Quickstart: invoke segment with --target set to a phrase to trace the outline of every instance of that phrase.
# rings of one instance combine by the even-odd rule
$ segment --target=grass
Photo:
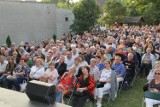
[[[119,94],[118,92],[118,95],[115,101],[109,101],[108,103],[108,100],[104,98],[103,101],[102,107],[141,107],[142,105],[143,91],[143,87],[146,82],[146,79],[137,77],[136,81],[134,82],[134,86],[130,89],[126,90],[122,90]],[[84,106],[86,107],[90,107],[89,103],[88,103]],[[96,101],[92,106],[92,107],[96,107]],[[104,97],[106,97],[105,95]]]

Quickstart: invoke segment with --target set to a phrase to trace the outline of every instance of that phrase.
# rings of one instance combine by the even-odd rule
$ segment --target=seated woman
[[[45,70],[43,66],[42,65],[42,60],[40,59],[36,59],[35,64],[35,66],[32,66],[29,76],[30,80],[39,80],[43,75]]]
[[[145,91],[143,92],[148,91],[148,86],[150,82],[154,79],[154,69],[156,69],[160,68],[160,61],[157,61],[153,64],[155,65],[153,69],[151,69],[148,76],[147,77],[148,82],[143,86],[143,91]]]
[[[92,74],[94,78],[95,81],[97,81],[100,75],[100,73],[99,69],[96,65],[96,61],[93,57],[90,61],[90,67],[89,65],[90,69],[90,74]]]
[[[73,88],[75,84],[76,79],[74,75],[75,71],[76,71],[75,67],[73,67],[69,69],[69,71],[64,73],[60,79],[59,83],[57,87],[58,92],[59,91],[62,91],[62,94],[65,95],[69,93],[70,93],[70,92]]]
[[[83,66],[82,69],[82,73],[79,78],[78,80],[76,92],[75,90],[74,94],[74,98],[72,102],[72,106],[75,107],[83,107],[87,99],[90,98],[92,101],[94,97],[94,93],[95,83],[94,78],[90,73],[89,75],[90,70],[88,66]]]
[[[103,92],[108,91],[111,87],[111,83],[110,82],[112,70],[110,66],[111,62],[107,60],[104,61],[105,67],[102,71],[102,72],[98,81],[104,85],[99,86],[101,85],[100,84],[96,86],[98,87],[95,89],[95,99],[98,98],[97,101],[97,107],[101,107],[102,105]]]
[[[153,79],[149,84],[149,88],[148,86],[149,90],[149,91],[154,92],[155,92],[159,93],[160,91],[160,70],[159,69],[155,69],[154,72],[155,79]],[[160,101],[158,100],[151,99],[149,98],[145,98],[146,103],[146,107],[152,107],[156,104],[160,104]]]
[[[26,64],[26,59],[25,58],[21,58],[20,62],[15,68],[12,75],[9,75],[6,77],[7,81],[8,88],[11,89],[13,85],[14,87],[15,85],[16,90],[19,91],[20,91],[21,87],[20,86],[21,82],[22,84],[24,80],[26,80],[28,75],[30,71],[30,67]]]
[[[57,85],[58,81],[58,72],[55,68],[55,63],[52,61],[51,61],[48,66],[49,66],[49,67],[40,78],[40,81],[46,82],[52,84]]]

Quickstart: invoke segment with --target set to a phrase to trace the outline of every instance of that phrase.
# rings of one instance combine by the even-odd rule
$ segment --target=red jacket
[[[94,77],[90,74],[88,76],[89,81],[89,85],[87,86],[87,90],[92,98],[93,96],[94,98],[94,94],[95,84]],[[78,85],[77,83],[77,88],[81,87],[80,86],[80,81],[82,81],[83,77],[83,76],[82,74],[79,78]]]

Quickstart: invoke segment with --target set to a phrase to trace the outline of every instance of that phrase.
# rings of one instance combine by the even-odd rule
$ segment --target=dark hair
[[[88,66],[84,66],[81,68],[86,68],[89,74],[90,71],[90,68]]]

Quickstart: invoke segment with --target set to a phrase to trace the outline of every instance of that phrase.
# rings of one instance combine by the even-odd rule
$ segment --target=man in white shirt
[[[0,76],[3,75],[4,71],[5,72],[7,64],[8,64],[8,60],[7,62],[4,58],[5,57],[1,55],[0,58]]]
[[[68,51],[65,57],[65,62],[67,65],[67,70],[69,70],[74,63],[74,58],[73,60],[72,53],[69,51]]]

